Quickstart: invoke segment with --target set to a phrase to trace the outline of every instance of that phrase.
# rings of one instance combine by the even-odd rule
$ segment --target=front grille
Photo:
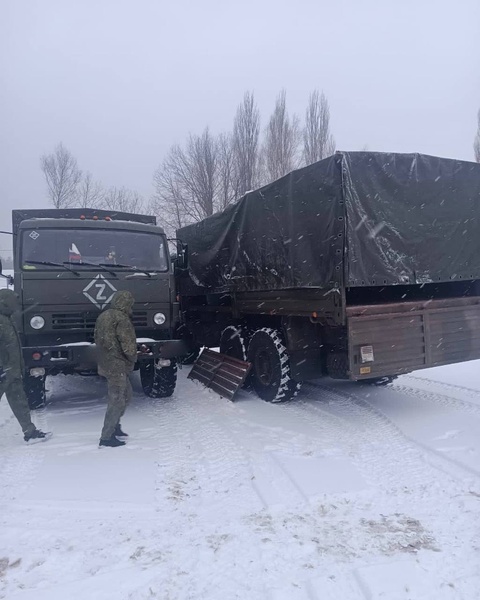
[[[132,318],[133,323],[135,327],[148,327],[147,312],[134,312]]]
[[[88,313],[57,313],[52,315],[52,329],[57,330],[68,330],[72,329],[89,330],[94,329],[96,318],[95,316]]]
[[[52,330],[74,330],[93,331],[96,321],[98,315],[90,313],[56,313],[52,315]],[[132,318],[133,323],[135,327],[147,327],[148,323],[146,310],[143,312],[134,312]]]

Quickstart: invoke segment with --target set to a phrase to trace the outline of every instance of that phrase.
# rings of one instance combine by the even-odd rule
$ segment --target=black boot
[[[115,429],[114,436],[117,437],[128,437],[128,434],[122,431],[121,426],[122,425],[118,424]]]
[[[50,433],[45,433],[37,429],[35,429],[29,433],[24,434],[24,438],[25,442],[29,442],[33,443],[37,441],[46,441],[53,435]]]
[[[100,439],[99,446],[113,447],[117,447],[125,445],[125,442],[119,440],[114,436],[116,435],[112,435],[111,438],[107,439]]]

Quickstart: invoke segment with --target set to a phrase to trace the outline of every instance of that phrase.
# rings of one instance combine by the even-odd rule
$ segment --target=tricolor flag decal
[[[80,253],[76,245],[72,243],[72,244],[69,250],[69,262],[81,262],[82,258]]]

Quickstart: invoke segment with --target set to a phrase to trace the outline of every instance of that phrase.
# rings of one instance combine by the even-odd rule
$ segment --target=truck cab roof
[[[20,231],[26,229],[38,228],[47,229],[111,229],[134,231],[158,234],[164,234],[164,229],[154,224],[147,224],[130,221],[116,220],[71,219],[65,218],[31,218],[21,221],[18,225],[17,230]]]

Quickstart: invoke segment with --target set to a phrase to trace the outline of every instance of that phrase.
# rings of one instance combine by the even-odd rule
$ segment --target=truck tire
[[[282,339],[281,333],[277,329],[263,328],[258,330],[252,335],[247,352],[247,360],[252,363],[252,368],[250,381],[253,388],[262,399],[269,402],[278,402],[287,401],[296,396],[301,387],[301,383],[293,380],[290,375],[290,367],[288,353]]]
[[[230,325],[222,331],[220,339],[220,353],[243,361],[247,361],[247,355],[248,337],[245,329],[240,326]]]
[[[45,385],[46,377],[33,377],[27,374],[24,379],[24,389],[27,397],[29,408],[33,410],[39,409],[44,407],[46,403],[46,390]]]
[[[187,343],[188,348],[188,352],[185,356],[178,357],[178,362],[182,365],[189,365],[193,364],[198,357],[201,350],[201,346],[195,343],[192,335],[184,324],[178,326],[175,332],[175,337],[182,340]]]
[[[182,365],[192,365],[198,357],[201,349],[199,345],[194,348],[192,348],[190,352],[186,355],[180,358],[179,361]]]
[[[331,353],[327,355],[327,371],[329,376],[334,379],[348,379],[349,362],[346,353]]]
[[[163,398],[170,397],[175,390],[177,378],[177,363],[172,359],[169,367],[156,368],[155,364],[152,360],[140,366],[140,376],[143,390],[146,396],[153,398]]]

